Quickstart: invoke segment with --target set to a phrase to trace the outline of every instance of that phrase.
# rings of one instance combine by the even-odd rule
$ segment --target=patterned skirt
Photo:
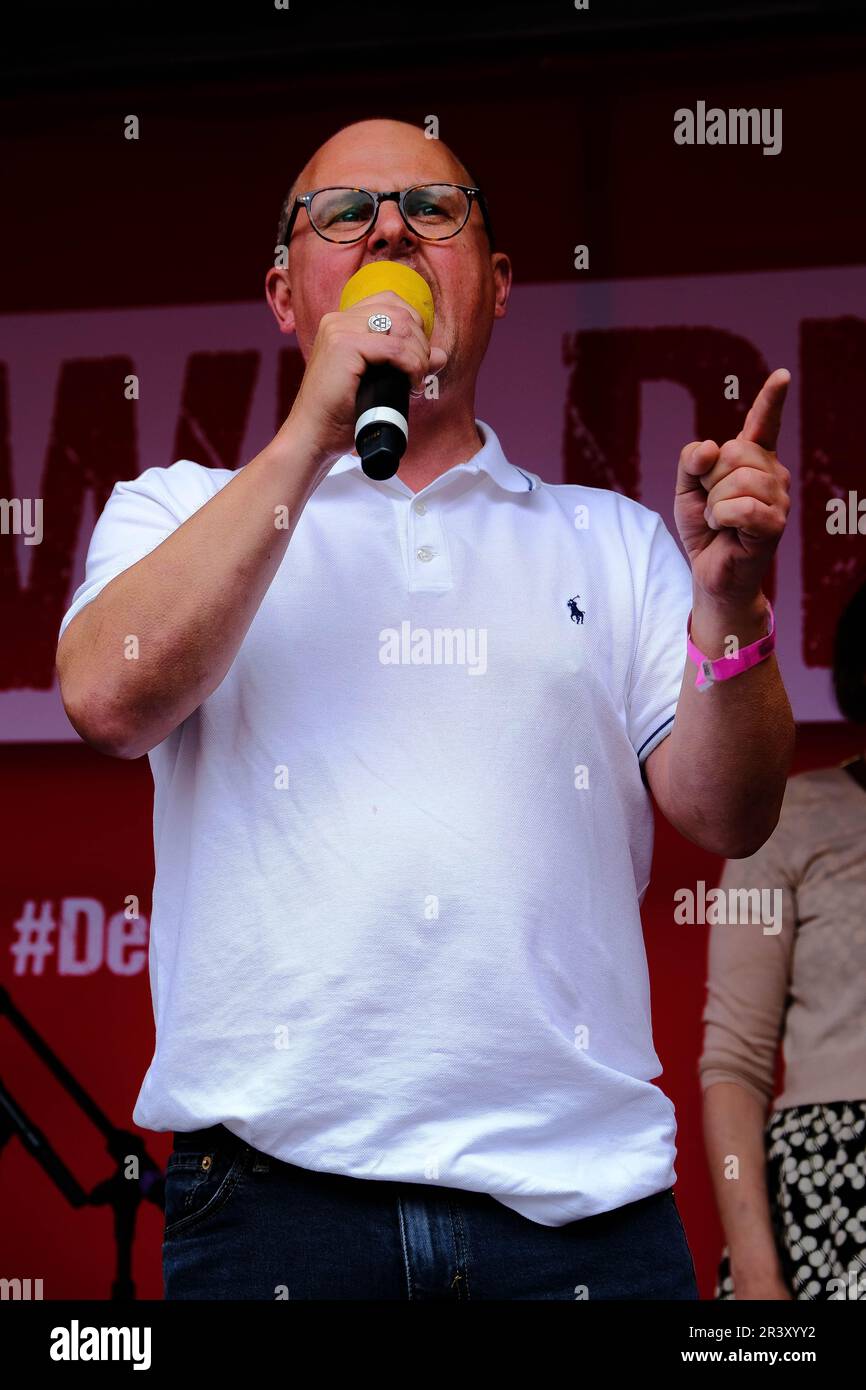
[[[866,1300],[866,1100],[797,1106],[774,1111],[768,1117],[765,1133],[768,1197],[784,1281],[794,1298],[807,1301]],[[736,1298],[726,1244],[718,1268],[714,1298],[721,1300]]]

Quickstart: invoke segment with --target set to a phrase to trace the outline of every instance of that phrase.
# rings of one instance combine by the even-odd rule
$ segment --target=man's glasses
[[[479,188],[455,184],[439,183],[415,186],[405,190],[383,193],[348,187],[331,187],[297,196],[282,241],[287,246],[301,206],[306,207],[310,222],[315,232],[324,239],[335,243],[348,244],[359,241],[369,234],[376,222],[381,204],[389,200],[397,203],[405,225],[417,236],[425,240],[440,241],[456,236],[468,222],[473,202],[477,200],[491,246],[493,242],[492,231],[484,196]]]

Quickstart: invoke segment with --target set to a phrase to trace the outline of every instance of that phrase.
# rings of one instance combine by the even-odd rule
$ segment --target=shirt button
[[[422,516],[426,514],[427,510],[426,504],[422,501],[416,501],[414,504],[414,510],[417,515]]]
[[[428,561],[432,559],[435,553],[430,547],[420,547],[416,552],[417,559],[424,561]]]

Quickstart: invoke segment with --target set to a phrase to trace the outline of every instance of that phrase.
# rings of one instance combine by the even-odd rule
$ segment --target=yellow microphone
[[[368,365],[361,379],[356,400],[355,444],[365,475],[377,480],[384,480],[395,475],[408,442],[409,377],[390,363],[374,363]],[[359,301],[387,290],[396,293],[421,315],[426,336],[430,338],[435,323],[431,288],[418,273],[402,263],[380,260],[365,265],[349,278],[342,291],[339,307],[342,312]],[[370,317],[370,331],[387,331],[390,324],[387,314],[377,313]]]

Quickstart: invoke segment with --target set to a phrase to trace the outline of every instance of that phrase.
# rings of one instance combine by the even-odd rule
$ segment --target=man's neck
[[[451,468],[467,461],[483,448],[483,441],[476,426],[472,409],[451,415],[445,420],[439,415],[436,402],[418,402],[418,408],[410,411],[409,445],[399,465],[398,476],[413,492],[417,493]]]

